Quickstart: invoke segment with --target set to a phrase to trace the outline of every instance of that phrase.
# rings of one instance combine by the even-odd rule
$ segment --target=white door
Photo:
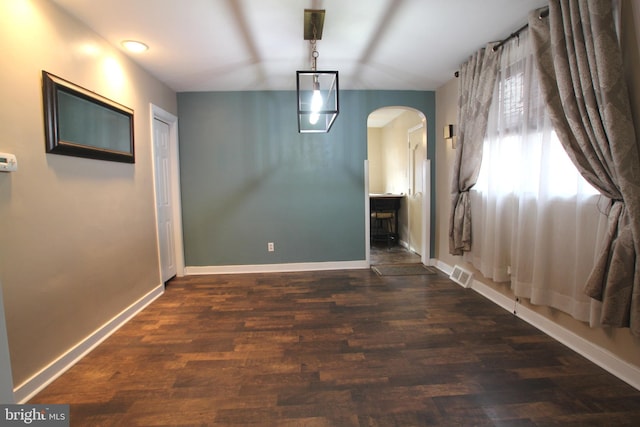
[[[426,155],[425,131],[423,124],[413,128],[408,131],[409,158],[409,171],[410,187],[407,199],[408,223],[408,237],[407,242],[409,249],[419,255],[423,255],[423,225],[425,188],[424,187],[424,163]]]
[[[169,134],[170,129],[168,124],[154,117],[153,123],[154,141],[154,169],[156,198],[157,220],[162,281],[165,282],[175,276],[177,272],[175,253],[175,246],[173,224],[172,207],[170,155]]]

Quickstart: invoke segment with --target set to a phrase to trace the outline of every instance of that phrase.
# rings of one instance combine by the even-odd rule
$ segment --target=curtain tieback
[[[624,203],[624,199],[617,199],[609,198],[607,204],[605,200],[601,198],[598,203],[599,209],[602,214],[608,216],[610,216],[611,211],[616,203]],[[601,202],[605,202],[605,203],[601,203]]]

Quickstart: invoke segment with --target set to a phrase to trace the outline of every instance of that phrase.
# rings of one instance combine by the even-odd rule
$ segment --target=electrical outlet
[[[269,252],[273,252],[275,251],[274,242],[268,242],[268,250]]]

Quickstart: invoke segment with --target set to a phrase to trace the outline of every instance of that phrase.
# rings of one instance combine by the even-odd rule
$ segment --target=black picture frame
[[[135,164],[134,135],[133,123],[134,111],[127,107],[43,70],[42,75],[42,83],[45,129],[45,146],[47,153]]]

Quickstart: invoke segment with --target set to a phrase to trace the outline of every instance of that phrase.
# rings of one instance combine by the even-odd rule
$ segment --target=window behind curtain
[[[598,192],[582,178],[561,145],[546,113],[532,60],[528,32],[524,31],[520,36],[503,46],[502,62],[489,115],[489,124],[483,150],[483,157],[479,180],[471,191],[473,224],[472,252],[466,256],[485,276],[499,282],[509,282],[516,295],[528,298],[535,304],[548,305],[566,312],[581,320],[588,320],[591,302],[582,292],[582,287],[593,265],[600,223],[605,217],[599,213],[598,203],[601,198]]]

